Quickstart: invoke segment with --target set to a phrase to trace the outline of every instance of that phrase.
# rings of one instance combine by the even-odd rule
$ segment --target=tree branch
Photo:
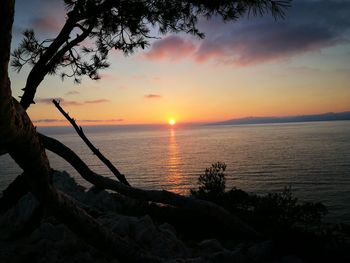
[[[95,155],[104,163],[117,178],[120,182],[126,185],[130,186],[130,185],[124,175],[120,173],[118,169],[97,149],[90,141],[85,135],[81,126],[79,128],[75,121],[75,120],[70,117],[68,113],[65,112],[61,106],[60,106],[58,101],[54,100],[52,101],[56,107],[67,120],[69,121],[76,131],[81,138]]]
[[[88,29],[86,29],[79,35],[73,40],[69,42],[63,47],[52,57],[48,63],[46,68],[47,72],[56,65],[59,61],[64,55],[64,54],[84,40],[91,32],[93,28],[93,24],[92,22]]]
[[[34,103],[34,98],[36,91],[37,87],[39,86],[41,82],[44,78],[48,71],[47,64],[50,60],[56,53],[59,49],[69,38],[71,32],[74,27],[75,21],[73,20],[73,16],[69,16],[65,24],[62,29],[58,35],[50,45],[34,66],[30,72],[27,79],[25,87],[22,89],[24,92],[20,102],[22,106],[25,110],[32,104]]]
[[[69,148],[60,142],[54,139],[41,134],[39,134],[44,144],[45,148],[53,152],[61,157],[73,166],[80,174],[83,178],[98,188],[103,189],[112,190],[129,197],[136,199],[170,205],[181,208],[188,211],[199,214],[211,219],[228,232],[236,235],[240,235],[245,238],[251,239],[255,239],[259,238],[259,234],[254,230],[238,218],[227,211],[223,208],[213,203],[207,201],[184,196],[163,190],[147,190],[131,187],[120,183],[110,178],[102,176],[94,172]]]

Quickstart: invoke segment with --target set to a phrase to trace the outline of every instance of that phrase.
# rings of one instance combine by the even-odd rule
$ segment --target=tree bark
[[[24,176],[31,192],[33,193],[46,210],[50,212],[68,226],[71,230],[88,243],[112,257],[116,257],[129,262],[159,262],[157,258],[148,255],[138,248],[117,236],[112,234],[99,225],[96,221],[64,194],[55,190],[50,181],[51,170],[47,156],[35,128],[25,111],[21,106],[11,95],[11,88],[8,73],[12,26],[14,14],[14,0],[1,0],[0,17],[0,116],[0,148],[7,150],[10,155],[24,171]]]
[[[69,15],[67,20],[60,32],[51,44],[40,58],[38,62],[34,65],[27,78],[25,86],[22,90],[24,91],[20,102],[23,108],[26,110],[28,109],[30,105],[34,103],[34,98],[37,88],[43,80],[49,69],[47,65],[52,57],[56,54],[59,49],[69,38],[69,36],[74,27],[75,22],[74,15]]]
[[[12,28],[14,13],[14,1],[7,0],[5,1],[1,1],[0,16],[0,117],[0,126],[7,121],[2,117],[8,109],[10,101],[12,96],[11,94],[10,81],[8,75],[8,67],[10,56],[10,51],[12,35]],[[4,142],[5,138],[0,137],[0,148],[3,153],[4,147]]]

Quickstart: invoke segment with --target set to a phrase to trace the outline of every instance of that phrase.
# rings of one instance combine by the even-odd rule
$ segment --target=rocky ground
[[[293,254],[284,253],[279,250],[275,240],[262,240],[258,242],[238,242],[220,241],[216,239],[193,240],[180,238],[182,233],[178,233],[174,226],[167,223],[158,224],[148,215],[133,216],[122,214],[125,209],[125,200],[116,198],[116,194],[111,194],[105,191],[97,191],[93,189],[86,189],[80,186],[65,172],[57,172],[53,177],[54,185],[63,192],[73,197],[78,203],[92,210],[100,223],[110,230],[126,239],[136,243],[143,249],[161,258],[166,262],[270,262],[293,263],[306,262],[303,259]],[[26,194],[18,204],[0,217],[0,262],[82,262],[86,263],[109,262],[119,262],[115,259],[108,259],[98,251],[83,242],[68,229],[54,218],[48,217],[41,219],[39,223],[33,225],[33,214],[39,204],[31,194]]]

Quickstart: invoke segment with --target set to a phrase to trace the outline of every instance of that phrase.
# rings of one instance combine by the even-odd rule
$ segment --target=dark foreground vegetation
[[[201,199],[216,203],[236,215],[257,232],[257,236],[253,238],[242,235],[236,235],[206,215],[188,209],[137,200],[96,188],[85,189],[77,184],[66,172],[55,172],[52,179],[56,188],[72,197],[104,227],[113,233],[135,244],[135,248],[153,254],[155,263],[162,258],[161,262],[349,262],[350,230],[348,226],[325,223],[321,220],[326,213],[326,207],[320,203],[299,202],[293,195],[290,188],[286,188],[280,193],[271,193],[261,196],[235,188],[225,191],[225,173],[226,165],[222,163],[215,163],[198,178],[198,188],[190,190],[192,198]],[[111,258],[85,242],[54,217],[47,215],[40,204],[32,194],[28,193],[13,207],[0,215],[0,262],[27,262],[28,258],[35,262],[123,262]]]
[[[259,232],[266,238],[273,240],[278,244],[280,253],[291,253],[296,254],[308,262],[348,262],[350,259],[349,253],[350,229],[348,225],[326,223],[322,220],[327,213],[327,209],[322,203],[302,202],[292,195],[291,187],[286,187],[281,193],[271,193],[261,196],[235,188],[225,191],[225,174],[226,164],[218,162],[206,169],[205,174],[200,176],[198,181],[199,187],[191,190],[191,194],[197,198],[214,202],[231,212],[237,215]]]

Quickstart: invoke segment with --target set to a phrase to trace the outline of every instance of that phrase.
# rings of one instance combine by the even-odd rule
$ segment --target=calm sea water
[[[155,126],[125,126],[89,127],[85,129],[86,134],[100,151],[112,161],[134,186],[150,189],[165,189],[179,193],[187,194],[189,189],[196,186],[198,176],[214,162],[221,161],[227,163],[227,187],[235,186],[244,190],[261,194],[271,191],[281,191],[286,186],[291,186],[295,195],[303,200],[324,202],[331,212],[328,218],[333,220],[350,222],[350,121],[336,121],[334,122],[322,122],[227,126],[193,126],[172,128]],[[59,140],[75,151],[96,172],[106,176],[113,176],[88,149],[71,127],[41,128],[42,132]],[[21,171],[8,156],[1,156],[0,161],[0,191]],[[49,156],[53,169],[66,170],[74,176],[78,182],[88,187],[88,185],[65,161],[49,152]]]

